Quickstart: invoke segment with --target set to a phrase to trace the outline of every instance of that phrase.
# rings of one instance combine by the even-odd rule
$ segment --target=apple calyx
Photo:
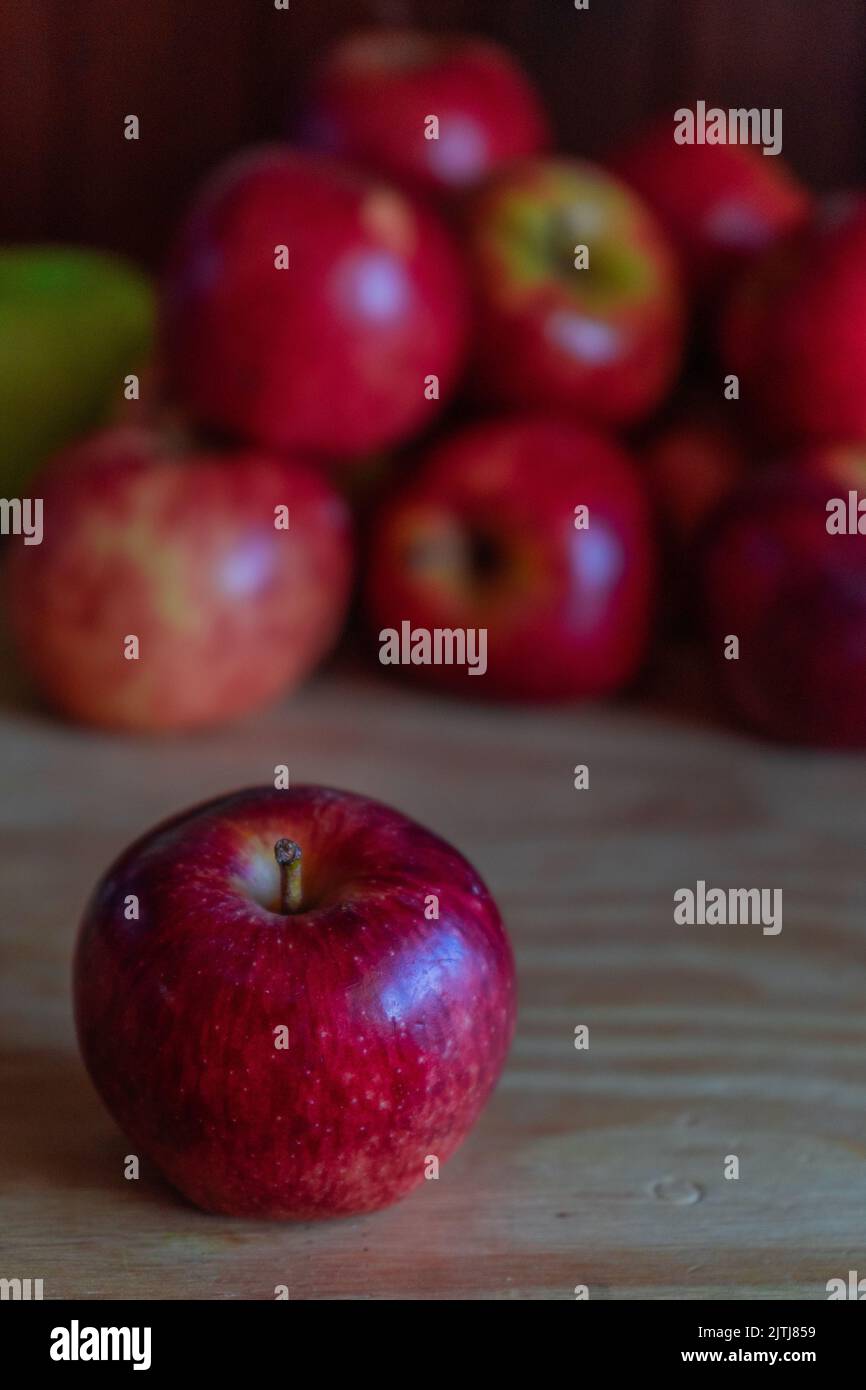
[[[274,850],[275,857],[280,870],[280,913],[287,915],[300,911],[302,902],[302,852],[300,846],[291,839],[282,838],[276,842]]]

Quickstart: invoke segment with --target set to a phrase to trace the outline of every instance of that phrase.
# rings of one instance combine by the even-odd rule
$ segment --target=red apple
[[[174,247],[166,289],[162,340],[169,389],[195,420],[266,447],[298,448],[322,455],[361,455],[398,440],[430,421],[454,383],[461,362],[466,326],[465,286],[458,256],[448,234],[429,211],[414,205],[403,195],[348,168],[277,146],[239,156],[216,174],[199,195]]]
[[[306,139],[319,149],[350,158],[413,188],[436,192],[461,190],[510,160],[542,152],[550,142],[547,122],[539,97],[512,57],[494,42],[460,34],[433,34],[405,29],[363,31],[344,38],[330,52],[315,78],[304,124]]]
[[[737,288],[722,327],[722,354],[727,367],[739,374],[767,434],[787,442],[807,438],[832,443],[839,438],[866,439],[866,197],[850,197],[825,204],[814,224],[762,260]]]
[[[664,531],[671,542],[678,547],[688,546],[708,516],[733,489],[747,471],[747,455],[743,439],[732,417],[736,407],[720,400],[716,403],[701,394],[686,401],[655,433],[644,451],[644,462],[651,495]]]
[[[698,390],[685,395],[647,441],[641,458],[663,545],[664,574],[662,606],[669,630],[689,632],[696,626],[700,606],[695,602],[696,540],[707,518],[746,474],[748,459],[744,441],[732,418],[736,406]]]
[[[863,533],[833,534],[828,528],[828,503],[837,498],[846,502],[851,489],[866,499],[866,449],[847,445],[807,452],[746,482],[724,505],[710,523],[704,546],[704,597],[713,667],[719,684],[733,706],[750,725],[775,738],[816,745],[866,747],[866,517]],[[739,638],[739,659],[724,659],[725,639],[733,635]]]
[[[674,119],[668,118],[653,124],[612,159],[612,167],[646,200],[666,229],[679,252],[691,284],[702,291],[715,290],[739,268],[808,220],[811,198],[779,156],[767,156],[751,145],[676,144]]]
[[[523,163],[500,172],[470,199],[466,213],[469,248],[477,282],[479,319],[475,350],[475,378],[483,399],[509,407],[548,408],[565,411],[594,422],[620,425],[638,420],[657,404],[670,385],[679,365],[683,332],[683,307],[672,254],[652,216],[626,187],[591,164],[561,161]],[[582,246],[588,249],[588,268],[575,268],[586,254],[575,249]]]
[[[388,501],[373,528],[366,588],[367,621],[381,645],[389,629],[402,635],[404,622],[419,630],[486,630],[486,671],[470,674],[467,664],[408,665],[406,674],[478,698],[557,699],[598,695],[619,688],[636,672],[649,638],[655,586],[655,559],[646,500],[631,461],[615,443],[571,422],[536,416],[472,425],[433,448],[418,473]]]
[[[431,1157],[444,1162],[471,1130],[502,1069],[515,1024],[515,981],[511,950],[495,904],[475,870],[453,847],[395,810],[353,793],[308,786],[285,791],[257,787],[220,798],[164,822],[130,847],[99,883],[80,927],[74,970],[75,1011],[81,1050],[91,1078],[110,1112],[129,1138],[189,1200],[210,1211],[256,1218],[310,1218],[371,1211],[392,1203],[423,1181]],[[138,901],[138,920],[128,920],[131,897]]]
[[[299,461],[258,452],[178,454],[157,434],[129,429],[104,432],[65,451],[33,484],[33,496],[43,499],[44,541],[36,547],[16,543],[9,548],[6,596],[10,624],[24,666],[47,701],[68,716],[108,727],[142,730],[179,729],[235,717],[297,686],[334,642],[345,611],[351,579],[351,546],[346,506],[320,473]],[[134,657],[129,637],[138,638],[138,659]]]

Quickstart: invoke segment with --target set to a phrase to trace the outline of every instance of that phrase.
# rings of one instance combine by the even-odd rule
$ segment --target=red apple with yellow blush
[[[41,545],[10,544],[5,577],[5,606],[21,664],[44,701],[67,717],[114,729],[157,731],[185,729],[235,718],[295,688],[335,642],[345,614],[352,576],[352,542],[347,506],[321,472],[302,461],[255,449],[222,452],[181,445],[152,430],[116,429],[90,438],[62,453],[33,481],[34,495],[43,500],[44,538]]]
[[[523,162],[500,171],[469,198],[465,213],[467,244],[475,278],[477,314],[473,361],[475,391],[482,400],[510,409],[547,409],[601,425],[622,426],[638,422],[660,402],[675,378],[682,352],[684,317],[682,295],[673,254],[655,218],[628,187],[589,162],[558,160]]]

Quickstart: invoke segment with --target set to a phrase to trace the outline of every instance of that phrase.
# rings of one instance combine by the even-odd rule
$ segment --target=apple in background
[[[770,737],[806,744],[866,748],[866,536],[829,533],[827,504],[833,499],[847,500],[850,489],[866,498],[866,447],[839,445],[810,449],[744,483],[711,520],[703,544],[703,595],[714,674],[730,703],[748,724]],[[725,660],[724,643],[729,634],[739,637],[739,660]]]
[[[439,406],[427,378],[437,377],[440,397],[446,397],[460,368],[466,329],[466,293],[460,260],[448,234],[428,210],[415,206],[402,194],[347,167],[280,147],[265,147],[240,156],[218,171],[200,193],[174,247],[165,290],[162,341],[168,390],[195,421],[266,447],[304,450],[317,455],[362,455],[398,440],[432,420]]]
[[[490,40],[459,34],[433,34],[407,29],[354,32],[331,49],[315,77],[303,123],[303,139],[314,147],[356,161],[419,191],[441,193],[461,191],[509,161],[542,152],[549,144],[548,124],[540,98],[512,56]],[[438,138],[427,138],[430,116],[438,119]]]
[[[477,698],[550,700],[599,695],[618,689],[634,675],[648,646],[654,603],[656,568],[648,505],[636,472],[618,444],[569,421],[529,416],[475,424],[434,446],[417,473],[386,502],[372,529],[366,585],[366,618],[374,638],[406,621],[421,629],[487,628],[487,673],[470,675],[464,666],[440,664],[406,666],[406,675]]]
[[[721,351],[726,368],[738,374],[758,419],[770,438],[796,442],[804,438],[831,443],[839,439],[866,439],[866,196],[842,196],[824,203],[814,224],[770,254],[747,274],[732,296],[721,330]]]
[[[515,1026],[515,977],[510,947],[495,902],[471,865],[453,847],[395,810],[354,793],[304,785],[284,792],[262,787],[227,795],[164,822],[127,849],[99,883],[81,923],[74,965],[74,1003],[79,1042],[87,1069],[106,1106],[127,1136],[188,1199],[209,1211],[254,1218],[314,1218],[371,1211],[392,1203],[423,1181],[429,1156],[445,1161],[470,1131],[500,1074]],[[126,920],[129,894],[139,901],[139,920]],[[438,918],[428,920],[429,895],[438,897]]]
[[[747,449],[740,430],[731,417],[737,406],[698,393],[684,401],[652,436],[644,450],[643,462],[650,491],[663,531],[675,547],[689,546],[706,518],[733,489],[745,474],[748,464]]]
[[[72,246],[23,244],[0,248],[0,421],[3,425],[0,452],[0,495],[8,498],[25,494],[33,473],[54,451],[109,420],[112,400],[122,391],[125,376],[139,372],[149,351],[153,329],[154,299],[151,282],[131,264],[118,256]]]
[[[641,462],[663,541],[664,575],[664,595],[662,607],[669,631],[693,632],[699,617],[699,605],[695,599],[696,540],[705,522],[724,498],[733,491],[750,466],[746,443],[732,416],[738,407],[698,389],[676,403],[664,422],[654,430],[642,452]]]
[[[683,307],[673,256],[655,220],[630,190],[592,164],[559,160],[523,162],[498,173],[469,199],[465,212],[468,245],[476,282],[478,315],[474,360],[475,385],[482,400],[508,407],[559,410],[607,426],[632,424],[651,411],[669,388],[679,365],[683,338]],[[588,247],[589,268],[575,268],[577,246]]]
[[[321,473],[299,461],[250,450],[236,453],[180,452],[155,432],[108,430],[64,452],[33,483],[33,496],[43,499],[44,538],[40,546],[13,539],[8,550],[5,596],[9,625],[23,665],[46,702],[67,716],[105,727],[147,731],[182,729],[237,717],[293,688],[308,675],[337,637],[347,603],[351,579],[351,544],[346,506]],[[138,660],[126,657],[130,635],[138,638]]]
[[[808,220],[812,198],[779,156],[764,156],[759,149],[745,145],[677,144],[674,138],[675,124],[672,117],[655,122],[612,159],[611,167],[643,197],[665,227],[681,257],[690,285],[701,293],[714,292],[737,270]]]

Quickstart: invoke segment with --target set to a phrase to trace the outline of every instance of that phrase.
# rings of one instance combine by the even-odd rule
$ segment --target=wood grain
[[[862,759],[805,754],[759,745],[693,712],[686,699],[538,713],[448,703],[356,670],[325,674],[294,700],[234,728],[178,742],[120,740],[53,724],[7,694],[0,713],[3,917],[2,1052],[2,1276],[43,1277],[46,1297],[270,1299],[279,1283],[295,1298],[568,1299],[585,1283],[592,1298],[826,1298],[826,1280],[866,1266],[866,901],[863,872],[866,810]],[[281,1226],[210,1218],[186,1206],[146,1165],[138,1183],[121,1176],[126,1145],[99,1103],[78,1061],[70,1018],[68,971],[77,918],[93,881],[131,837],[174,809],[236,786],[267,781],[282,761],[294,778],[347,786],[390,801],[451,839],[478,865],[500,901],[517,950],[521,1005],[517,1038],[505,1077],[473,1136],[434,1181],[388,1212],[330,1223]],[[716,885],[782,887],[785,925],[777,938],[752,927],[681,927],[673,923],[673,891],[701,879]],[[576,762],[590,765],[590,790],[572,789]],[[572,1035],[581,1022],[590,1026],[590,1050],[576,1052]],[[740,1156],[740,1180],[722,1177],[728,1154]],[[687,682],[677,665],[668,680],[681,696]]]

